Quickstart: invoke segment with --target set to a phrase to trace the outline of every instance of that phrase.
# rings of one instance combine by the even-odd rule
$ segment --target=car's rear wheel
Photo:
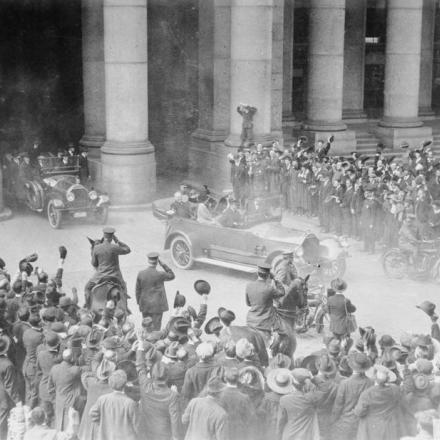
[[[186,270],[190,269],[194,265],[194,261],[192,249],[191,245],[185,237],[179,235],[174,237],[171,243],[170,248],[171,254],[171,258],[173,262],[178,268]]]
[[[108,217],[108,213],[109,209],[108,206],[100,206],[95,212],[95,219],[97,223],[101,224],[105,224],[107,221]]]
[[[58,209],[55,206],[53,200],[48,201],[47,210],[47,215],[50,226],[55,229],[59,229],[61,227],[62,217],[62,212]]]

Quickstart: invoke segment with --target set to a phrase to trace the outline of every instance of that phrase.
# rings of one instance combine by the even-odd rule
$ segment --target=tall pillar
[[[227,154],[229,149],[225,147],[224,142],[229,132],[230,88],[230,25],[231,15],[230,0],[199,0],[199,118],[198,127],[192,136],[192,143],[189,154],[190,175],[192,179],[203,182],[213,187],[223,188],[227,185],[229,180]],[[225,165],[220,167],[219,163]]]
[[[293,70],[294,33],[294,0],[284,0],[284,13],[283,26],[284,30],[283,34],[283,83],[282,110],[283,126],[289,127],[294,119],[293,114],[292,92]]]
[[[148,201],[155,191],[156,179],[156,167],[154,149],[148,139],[148,99],[147,0],[104,0],[104,31],[106,134],[107,139],[101,149],[102,171],[102,187],[109,192],[112,204],[119,205],[139,204]]]
[[[343,93],[343,118],[354,119],[365,118],[364,105],[365,40],[366,20],[366,0],[346,0],[345,36],[344,47]]]
[[[422,25],[421,53],[420,76],[419,105],[419,116],[430,116],[435,115],[431,108],[432,102],[433,63],[434,39],[434,33],[436,9],[436,0],[423,0]]]
[[[105,140],[105,79],[104,56],[104,31],[103,0],[82,0],[82,49],[83,71],[84,113],[84,120],[85,132],[80,142],[80,144],[89,148],[89,158],[99,157],[100,153],[100,148],[103,144]]]
[[[272,57],[271,62],[272,66],[271,81],[272,86],[271,95],[271,139],[277,139],[281,144],[283,141],[282,117],[283,113],[283,95],[284,91],[283,80],[284,70],[283,72],[284,52],[284,0],[273,0],[272,27]]]
[[[10,218],[12,214],[10,209],[4,206],[3,191],[3,183],[2,168],[0,164],[0,221],[6,220],[6,219]]]
[[[377,129],[377,134],[387,146],[396,147],[404,140],[416,144],[432,136],[432,130],[428,127],[424,127],[422,121],[418,118],[421,50],[422,26],[422,14],[423,0],[388,0],[385,80],[384,103],[384,115]]]
[[[333,153],[346,153],[355,148],[355,133],[346,129],[348,128],[342,121],[343,83],[344,57],[345,5],[345,0],[310,0],[310,7],[309,70],[308,77],[307,120],[304,126],[312,139],[325,138],[331,134],[335,134],[335,141],[331,148]]]
[[[237,111],[237,107],[241,102],[258,108],[253,120],[253,134],[255,142],[269,144],[273,139],[271,132],[272,119],[271,115],[272,107],[272,32],[274,0],[231,0],[231,82],[230,115],[230,133],[224,144],[237,147],[241,144],[240,137],[242,129],[242,119]]]

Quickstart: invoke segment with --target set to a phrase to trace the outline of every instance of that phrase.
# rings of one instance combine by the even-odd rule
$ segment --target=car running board
[[[213,265],[217,266],[231,269],[243,272],[256,274],[255,273],[257,272],[257,268],[253,266],[246,265],[238,263],[226,262],[221,260],[202,257],[203,258],[199,258],[195,259],[195,261],[200,263]]]

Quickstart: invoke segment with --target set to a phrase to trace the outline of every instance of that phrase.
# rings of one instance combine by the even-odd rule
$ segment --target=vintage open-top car
[[[325,282],[344,275],[346,268],[347,246],[345,242],[335,236],[327,234],[320,239],[313,233],[284,226],[280,223],[281,215],[280,199],[276,195],[249,200],[243,214],[244,224],[239,227],[225,227],[215,222],[208,224],[200,223],[193,214],[190,218],[178,217],[169,210],[174,198],[159,199],[153,203],[153,215],[157,218],[167,221],[164,249],[170,249],[172,262],[180,269],[190,269],[196,262],[214,265],[251,273],[256,271],[256,266],[264,262],[276,265],[285,250],[291,250],[294,254],[294,263],[300,276],[311,274],[315,282]],[[209,206],[214,217],[222,212],[227,204],[228,195],[219,194],[209,191]],[[197,201],[193,199],[193,212],[195,212]]]
[[[43,155],[38,157],[38,165],[35,170],[35,178],[25,181],[25,203],[28,208],[37,212],[46,213],[50,226],[56,229],[60,228],[63,220],[68,217],[76,219],[91,217],[99,223],[105,223],[108,215],[109,198],[107,194],[100,193],[93,188],[89,189],[79,182],[79,157],[71,156],[67,162],[57,157]]]

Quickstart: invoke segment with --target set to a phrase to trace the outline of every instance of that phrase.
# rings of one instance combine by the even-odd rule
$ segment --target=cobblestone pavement
[[[347,262],[347,272],[345,278],[348,284],[347,294],[358,309],[356,315],[359,326],[372,325],[379,334],[388,333],[397,337],[404,331],[429,332],[430,326],[429,318],[414,306],[424,300],[430,300],[439,305],[440,288],[437,284],[417,282],[408,279],[394,280],[387,279],[382,270],[379,253],[371,256],[361,252],[361,243],[353,241],[350,245],[350,257]],[[68,254],[65,266],[64,289],[68,294],[73,286],[77,286],[82,301],[82,289],[92,273],[90,262],[90,248],[86,237],[97,238],[101,236],[101,226],[85,222],[65,224],[61,230],[52,230],[44,217],[30,213],[18,213],[10,220],[0,223],[0,256],[5,260],[9,271],[15,272],[19,258],[38,251],[39,259],[37,264],[51,274],[55,272],[58,259],[58,246],[62,244],[68,248]],[[116,228],[118,238],[132,247],[132,253],[120,258],[121,266],[131,297],[129,305],[135,313],[134,320],[139,321],[139,315],[134,298],[134,288],[137,272],[145,266],[147,252],[159,250],[164,261],[170,263],[169,253],[163,251],[165,225],[153,217],[150,210],[134,212],[111,212],[108,223]],[[245,284],[254,277],[235,271],[207,266],[197,265],[194,270],[186,271],[176,270],[176,280],[167,283],[168,302],[171,306],[176,289],[186,296],[189,304],[198,305],[199,298],[192,288],[195,279],[206,279],[211,283],[212,291],[209,300],[209,315],[213,315],[220,306],[230,307],[237,315],[236,324],[244,324],[247,309],[244,299]],[[298,352],[302,354],[321,345],[322,341],[312,329],[308,334],[299,336]],[[316,230],[316,222],[312,219],[288,217],[283,220],[288,224],[294,224],[299,228]]]

